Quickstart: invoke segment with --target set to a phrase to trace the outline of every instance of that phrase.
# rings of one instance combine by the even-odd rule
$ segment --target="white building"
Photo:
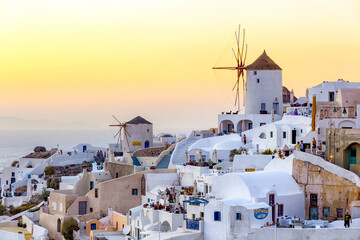
[[[296,216],[303,219],[305,214],[304,211],[304,194],[290,174],[279,171],[271,171],[267,172],[261,171],[262,172],[242,173],[230,173],[217,178],[214,182],[209,204],[205,205],[204,230],[204,239],[210,240],[213,239],[235,239],[247,233],[251,232],[251,228],[259,228],[269,223],[274,223],[278,217],[285,216]]]
[[[274,121],[281,119],[283,108],[282,81],[282,70],[265,52],[251,64],[245,67],[247,71],[246,82],[246,95],[245,108],[240,114],[236,113],[233,114],[229,113],[225,113],[218,115],[219,132],[235,132],[239,133],[252,128],[261,126]],[[274,118],[271,114],[272,108],[274,111]]]
[[[153,124],[150,122],[139,116],[138,116],[133,119],[127,122],[126,123],[126,132],[128,133],[124,133],[124,141],[123,139],[124,152],[133,152],[140,149],[146,148],[153,147]]]
[[[333,82],[325,81],[322,83],[314,87],[308,89],[308,99],[309,103],[312,103],[312,98],[315,94],[316,98],[316,101],[335,101],[338,93],[339,88],[360,88],[360,82],[353,82],[345,81],[342,79],[337,79],[339,80]]]

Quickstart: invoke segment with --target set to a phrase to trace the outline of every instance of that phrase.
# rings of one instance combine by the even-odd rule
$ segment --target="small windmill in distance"
[[[131,136],[126,129],[126,123],[121,123],[113,114],[113,118],[119,123],[115,125],[109,125],[109,127],[119,127],[119,130],[114,137],[115,139],[118,135],[118,139],[117,144],[120,145],[121,145],[123,151],[123,145],[121,135],[122,130],[124,130],[124,140],[125,138],[129,147],[128,135],[130,138]]]
[[[245,43],[245,29],[243,29],[243,33],[242,36],[243,38],[241,44],[240,41],[241,33],[240,35],[241,28],[239,24],[239,28],[238,32],[235,32],[236,43],[237,45],[237,49],[232,48],[232,51],[234,55],[236,63],[236,66],[232,67],[213,67],[213,69],[237,70],[237,79],[235,84],[232,90],[236,89],[235,107],[237,104],[238,108],[238,113],[240,110],[240,78],[242,78],[243,96],[243,106],[245,106],[245,84],[244,73],[246,68],[245,65],[246,58],[247,52],[247,43],[246,46]],[[244,52],[244,44],[245,46],[245,50]]]

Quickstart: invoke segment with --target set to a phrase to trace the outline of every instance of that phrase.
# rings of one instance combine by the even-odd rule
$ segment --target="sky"
[[[0,0],[0,116],[70,122],[75,121],[86,121],[100,127],[105,127],[114,122],[112,114],[122,121],[128,121],[139,114],[154,124],[155,132],[210,128],[217,126],[217,115],[223,111],[236,110],[234,103],[235,94],[231,90],[235,80],[233,73],[214,72],[212,66],[234,64],[231,51],[231,42],[239,24],[246,29],[246,41],[248,45],[247,64],[253,62],[264,50],[283,70],[283,85],[294,90],[296,97],[304,96],[306,88],[314,86],[324,81],[335,81],[340,78],[349,81],[360,81],[358,72],[360,60],[360,2],[356,0],[282,0],[151,0],[6,0]]]

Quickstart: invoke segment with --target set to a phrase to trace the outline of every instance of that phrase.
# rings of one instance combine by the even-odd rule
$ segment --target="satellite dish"
[[[130,227],[131,226],[127,225],[125,227],[124,225],[123,231],[122,231],[124,235],[128,235],[130,232]]]

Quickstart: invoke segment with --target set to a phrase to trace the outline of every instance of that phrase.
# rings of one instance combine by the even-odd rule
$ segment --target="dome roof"
[[[263,54],[258,57],[253,63],[247,66],[246,67],[247,70],[282,70],[266,53],[265,49],[263,53]]]

